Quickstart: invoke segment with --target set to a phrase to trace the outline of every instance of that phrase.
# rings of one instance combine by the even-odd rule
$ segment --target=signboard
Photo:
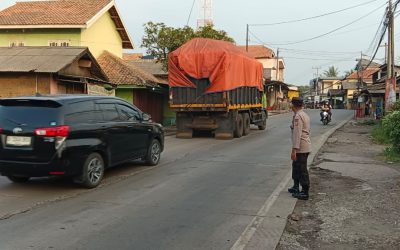
[[[315,102],[320,102],[320,96],[315,96],[314,99]]]
[[[89,84],[88,82],[87,87],[87,94],[90,95],[107,96],[115,96],[115,89],[109,90],[105,89],[103,86],[94,84]]]

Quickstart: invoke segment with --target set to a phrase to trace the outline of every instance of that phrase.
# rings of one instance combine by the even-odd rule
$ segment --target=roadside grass
[[[397,151],[391,144],[388,136],[385,132],[382,125],[382,122],[377,122],[379,123],[375,123],[375,125],[371,133],[373,140],[375,143],[387,146],[383,153],[384,157],[387,162],[396,162],[396,163],[400,162],[400,152]]]

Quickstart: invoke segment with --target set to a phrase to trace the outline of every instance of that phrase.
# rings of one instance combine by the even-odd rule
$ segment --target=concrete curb
[[[254,249],[275,249],[278,244],[286,226],[287,220],[287,216],[292,213],[293,213],[297,200],[292,198],[285,190],[290,186],[289,183],[291,179],[291,169],[283,179],[267,200],[263,206],[236,242],[231,249],[233,250]],[[309,158],[313,160],[309,164],[308,169],[316,158],[322,147],[333,133],[350,121],[354,117],[351,116],[328,131],[321,136],[318,141],[313,143],[312,152]]]

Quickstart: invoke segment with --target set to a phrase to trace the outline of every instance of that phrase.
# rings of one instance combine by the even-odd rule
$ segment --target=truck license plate
[[[30,146],[31,144],[31,137],[13,136],[7,136],[6,143],[6,145],[11,146]]]

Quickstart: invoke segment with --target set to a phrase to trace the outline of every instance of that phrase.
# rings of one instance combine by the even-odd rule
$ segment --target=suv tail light
[[[68,137],[69,133],[69,126],[57,126],[55,127],[41,128],[35,129],[35,133],[37,136],[50,137]]]
[[[0,134],[2,134],[3,130],[3,128],[0,128]]]
[[[35,133],[37,136],[44,137],[54,137],[55,139],[55,148],[58,152],[58,156],[61,157],[61,154],[65,147],[65,142],[69,134],[69,126],[57,126],[55,127],[41,128],[35,129]]]

